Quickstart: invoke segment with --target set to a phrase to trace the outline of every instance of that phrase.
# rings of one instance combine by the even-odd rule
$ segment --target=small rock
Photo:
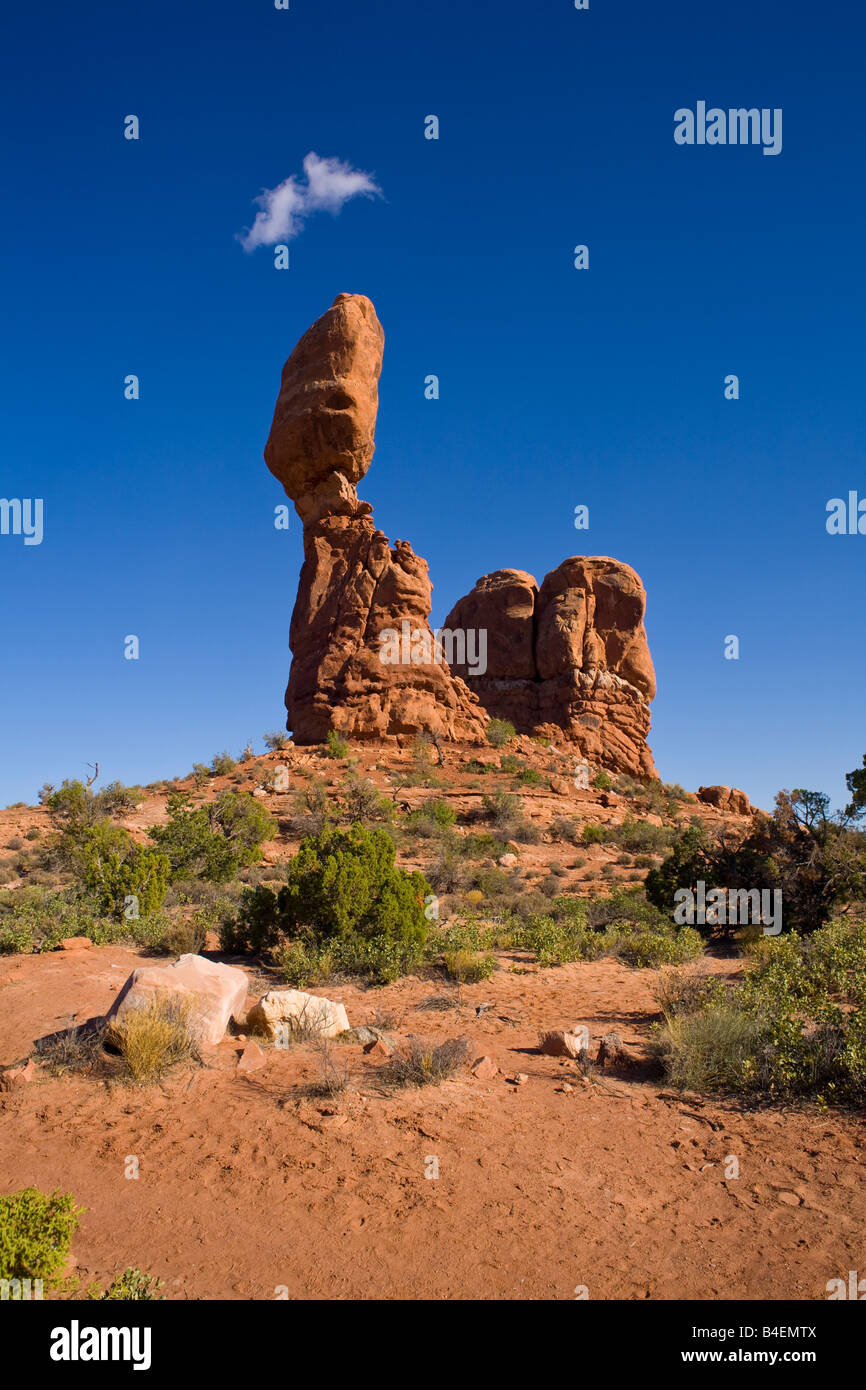
[[[559,1057],[578,1058],[582,1051],[580,1034],[560,1030],[549,1032],[542,1037],[539,1046],[541,1052],[547,1055]]]
[[[389,1060],[393,1055],[393,1050],[385,1041],[382,1037],[377,1037],[374,1041],[367,1044],[364,1048],[364,1054],[375,1060]]]
[[[499,1067],[491,1056],[485,1055],[476,1060],[471,1069],[471,1073],[476,1079],[485,1080],[491,1080],[499,1074]]]
[[[798,1207],[802,1203],[802,1199],[798,1195],[793,1192],[787,1191],[780,1191],[777,1195],[779,1201],[787,1205],[794,1207]]]
[[[31,1057],[26,1063],[13,1065],[0,1070],[0,1091],[7,1092],[19,1089],[35,1079],[37,1073],[34,1062]]]
[[[568,1083],[564,1083],[556,1089],[562,1093],[569,1094],[574,1092],[574,1087]]]
[[[281,1026],[286,1025],[290,1031],[304,1031],[318,1033],[325,1037],[336,1037],[350,1028],[345,1006],[322,997],[309,994],[302,991],[289,989],[281,991],[273,990],[266,993],[248,1015],[248,1023],[253,1023],[273,1040],[280,1036]]]
[[[500,867],[508,869],[514,868],[518,862],[517,856],[513,853],[509,852],[501,855],[497,861]]]
[[[525,1084],[529,1081],[529,1076],[525,1073],[518,1073],[514,1079],[514,1085],[521,1086]]]
[[[550,779],[550,788],[556,795],[567,796],[571,794],[573,789],[572,784],[566,778],[559,776],[552,776]]]
[[[237,1065],[237,1071],[242,1072],[249,1072],[254,1071],[265,1065],[267,1059],[265,1054],[256,1042],[250,1042],[244,1048]]]
[[[60,948],[65,951],[73,951],[85,949],[92,947],[93,943],[90,938],[82,935],[63,939],[60,943]]]

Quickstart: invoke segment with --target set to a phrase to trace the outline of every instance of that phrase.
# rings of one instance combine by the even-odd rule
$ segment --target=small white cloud
[[[245,250],[249,252],[262,245],[273,245],[295,239],[303,229],[306,218],[314,212],[323,210],[337,215],[347,201],[356,196],[376,197],[381,195],[381,190],[370,175],[334,157],[321,158],[311,150],[303,160],[304,182],[291,176],[272,189],[266,189],[254,200],[260,207],[252,227],[237,236]]]

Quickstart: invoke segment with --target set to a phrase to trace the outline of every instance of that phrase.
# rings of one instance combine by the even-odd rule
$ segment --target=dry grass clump
[[[59,1076],[68,1074],[91,1075],[102,1073],[106,1061],[103,1050],[105,1030],[100,1021],[82,1025],[72,1025],[65,1030],[40,1039],[36,1042],[34,1051],[38,1061],[54,1075]]]
[[[380,1072],[381,1079],[393,1087],[417,1087],[440,1084],[451,1077],[473,1060],[473,1049],[469,1038],[454,1038],[437,1045],[412,1035],[405,1050],[395,1054],[385,1065]]]
[[[139,1084],[153,1083],[160,1080],[174,1066],[197,1057],[197,1047],[189,1027],[190,1002],[177,998],[173,999],[154,999],[139,1008],[129,1010],[111,1025],[110,1040],[118,1049],[129,1078]]]

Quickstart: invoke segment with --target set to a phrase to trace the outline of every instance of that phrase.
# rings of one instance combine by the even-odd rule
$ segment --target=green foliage
[[[166,824],[152,827],[150,833],[158,848],[169,860],[172,881],[187,877],[197,877],[215,883],[224,883],[230,880],[242,866],[254,863],[261,858],[261,843],[275,833],[275,824],[264,808],[248,793],[225,791],[208,806],[194,807],[189,793],[172,792],[167,799],[169,818]]]
[[[598,772],[593,780],[592,785],[595,789],[602,790],[609,790],[613,785],[613,780],[606,771],[602,770]]]
[[[309,951],[333,942],[332,968],[384,977],[401,970],[423,950],[427,927],[424,906],[431,887],[419,873],[408,873],[396,866],[393,839],[383,829],[370,830],[356,823],[344,831],[328,826],[320,834],[306,837],[288,867],[287,883],[277,891],[263,885],[244,892],[237,915],[223,923],[220,937],[224,950],[261,952],[300,939],[305,943],[307,954],[297,951],[285,958],[287,968],[302,971],[319,966]]]
[[[0,954],[31,954],[52,950],[66,937],[87,936],[96,944],[109,944],[122,939],[129,931],[128,924],[100,916],[94,902],[67,891],[49,892],[34,885],[0,894]]]
[[[0,1198],[0,1278],[38,1278],[56,1286],[68,1259],[71,1241],[83,1209],[75,1207],[73,1196],[55,1191],[47,1195],[32,1186]]]
[[[69,831],[63,836],[59,852],[86,894],[92,898],[100,915],[118,917],[122,915],[128,898],[137,898],[139,915],[145,916],[161,907],[167,889],[170,866],[167,856],[135,843],[128,832],[106,820],[81,828],[76,834]]]
[[[627,815],[620,825],[608,827],[606,838],[624,849],[633,853],[643,852],[661,853],[671,845],[672,832],[663,827],[647,821],[641,821]]]
[[[581,834],[581,839],[584,844],[604,843],[608,837],[605,829],[602,825],[592,822],[587,822],[583,827]]]
[[[684,1006],[668,988],[664,1007],[666,1026],[660,1039],[660,1051],[672,1081],[696,1088],[763,1092],[776,1096],[811,1095],[824,1100],[861,1105],[866,1101],[866,922],[848,917],[837,920],[803,938],[795,934],[759,940],[754,950],[754,964],[742,984],[721,993],[718,986],[687,997]]]
[[[325,749],[327,757],[337,760],[344,759],[348,757],[351,751],[349,743],[342,738],[336,730],[332,729],[328,731]]]
[[[421,836],[428,837],[455,824],[457,817],[456,811],[447,801],[433,798],[406,816],[406,825]]]
[[[91,1300],[100,1301],[162,1301],[164,1296],[158,1293],[164,1282],[154,1276],[145,1274],[137,1267],[129,1267],[120,1275],[116,1276],[105,1291],[99,1291],[98,1286],[88,1296]]]
[[[222,752],[215,754],[211,762],[211,771],[213,776],[223,776],[227,775],[233,771],[237,764],[235,759],[224,749]]]
[[[651,901],[673,913],[676,893],[679,889],[695,890],[698,879],[709,888],[781,891],[783,904],[783,931],[811,932],[826,923],[837,903],[866,899],[866,836],[848,826],[845,816],[833,819],[827,815],[828,798],[822,794],[798,789],[777,794],[774,816],[754,815],[750,829],[738,840],[712,839],[700,826],[692,826],[677,838],[669,857],[646,877],[646,892]],[[704,926],[704,932],[730,933],[731,924]]]
[[[502,748],[516,736],[516,729],[510,721],[499,719],[491,719],[486,727],[485,734],[488,743],[495,748]]]
[[[262,737],[266,747],[269,751],[280,751],[287,747],[289,740],[289,734],[285,731],[276,731],[266,734]]]
[[[443,961],[448,977],[462,983],[476,983],[489,978],[497,967],[494,955],[476,953],[462,949],[443,951]]]

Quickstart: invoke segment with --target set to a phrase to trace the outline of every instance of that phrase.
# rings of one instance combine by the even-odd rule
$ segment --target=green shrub
[[[305,989],[307,986],[314,985],[330,977],[334,970],[334,951],[329,947],[299,939],[285,942],[274,951],[275,963],[284,976],[285,982],[291,988]]]
[[[277,751],[281,751],[286,748],[289,742],[289,734],[285,731],[275,731],[264,735],[263,740],[267,749],[272,752]]]
[[[99,1301],[162,1301],[164,1296],[157,1293],[163,1282],[154,1276],[145,1274],[137,1267],[129,1267],[122,1274],[115,1277],[105,1292],[94,1291],[93,1298]]]
[[[443,951],[443,959],[446,972],[450,978],[466,984],[479,982],[489,978],[496,968],[496,960],[493,955],[481,954],[461,949]]]
[[[829,1101],[860,1105],[866,1101],[866,921],[845,917],[802,938],[795,934],[759,940],[753,954],[754,963],[742,983],[722,992],[719,986],[696,991],[683,1002],[670,989],[664,1002],[665,1024],[658,1047],[672,1081],[698,1089],[727,1089],[758,1092],[778,1096],[813,1095]]]
[[[427,838],[441,830],[449,828],[455,824],[457,817],[456,811],[446,800],[432,798],[406,816],[406,824],[418,834]]]
[[[214,755],[210,765],[212,776],[223,776],[227,775],[233,771],[237,765],[236,761],[225,749],[223,751]]]
[[[46,1195],[32,1186],[0,1198],[0,1279],[22,1278],[41,1279],[52,1286],[57,1284],[68,1259],[71,1241],[83,1209],[75,1207],[73,1196],[55,1191]]]
[[[604,770],[600,770],[593,779],[592,784],[593,788],[600,790],[609,790],[613,785],[613,781],[609,774]]]
[[[489,744],[496,748],[502,748],[516,736],[516,729],[510,721],[495,718],[490,720],[486,728],[485,735]]]
[[[657,968],[663,965],[675,965],[698,959],[704,952],[704,942],[699,933],[691,927],[683,927],[674,934],[649,931],[638,931],[622,933],[617,936],[614,951],[626,963],[636,968],[653,967]]]
[[[189,793],[172,792],[167,799],[168,822],[151,829],[150,834],[159,849],[170,860],[170,873],[173,881],[185,877],[198,877],[214,883],[226,883],[243,866],[257,862],[261,856],[261,844],[275,833],[276,825],[263,807],[249,793],[225,791],[208,806],[194,808]]]
[[[395,866],[394,842],[385,831],[355,824],[343,831],[327,826],[320,835],[306,837],[288,867],[286,884],[277,892],[263,885],[244,892],[237,915],[222,924],[221,941],[224,950],[259,952],[276,947],[284,940],[311,939],[317,946],[330,941],[341,945],[334,957],[335,967],[378,975],[392,971],[423,950],[426,937],[425,898],[431,894],[430,884],[418,873],[409,873]]]
[[[597,823],[587,822],[583,827],[581,834],[581,838],[584,844],[604,843],[608,838],[608,834],[603,826]]]
[[[64,861],[75,875],[85,893],[91,896],[99,913],[105,916],[121,916],[131,897],[137,900],[139,914],[145,916],[161,907],[165,896],[171,866],[168,857],[152,849],[138,845],[128,832],[103,819],[74,833],[67,830],[59,849]]]
[[[327,756],[332,759],[339,760],[347,758],[351,751],[350,745],[340,736],[336,730],[332,729],[328,731],[325,749]]]

